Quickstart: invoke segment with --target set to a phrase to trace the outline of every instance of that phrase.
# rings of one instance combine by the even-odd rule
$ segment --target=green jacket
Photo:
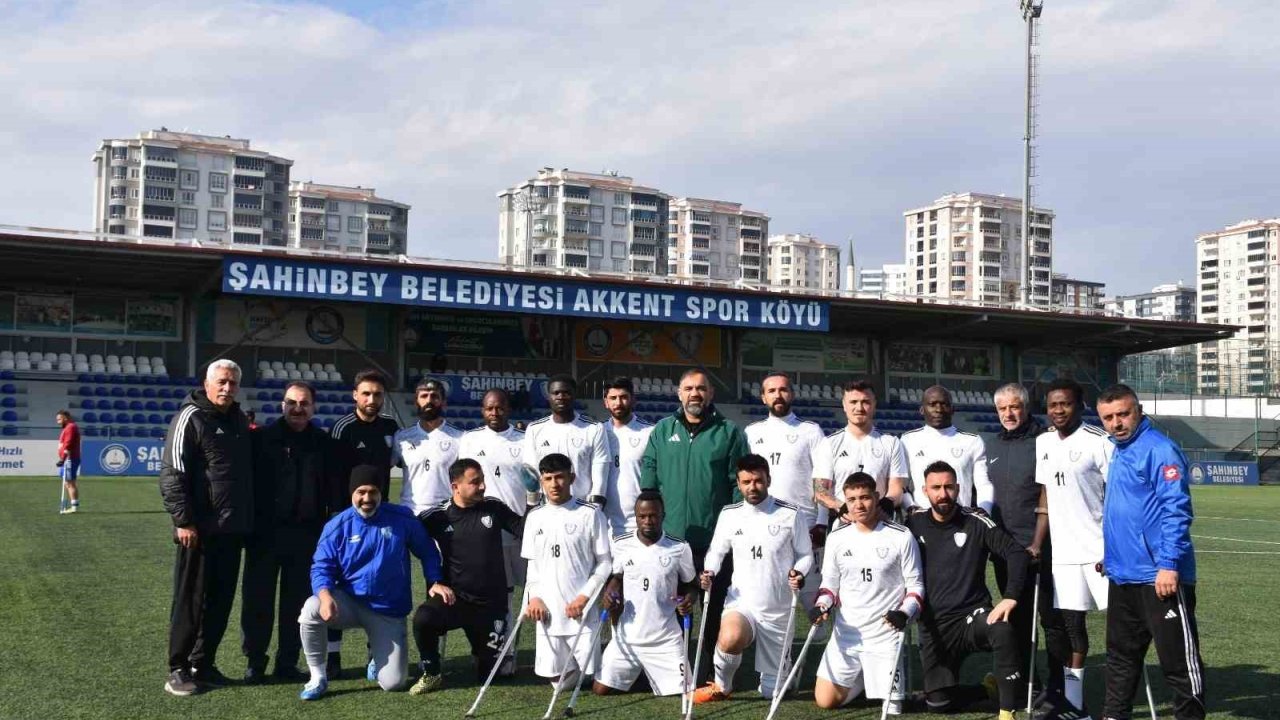
[[[666,511],[664,529],[668,534],[685,539],[695,551],[704,552],[709,546],[720,510],[737,497],[736,462],[750,452],[744,432],[712,407],[692,437],[683,419],[683,411],[679,409],[674,414],[659,421],[651,431],[642,462],[641,489],[658,489],[663,494]]]

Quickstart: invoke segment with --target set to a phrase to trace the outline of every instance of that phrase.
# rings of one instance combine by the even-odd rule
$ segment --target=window
[[[328,212],[333,213],[338,213],[340,210],[340,203],[337,201],[327,201],[327,208]]]
[[[616,192],[614,194],[614,205],[625,205],[628,201],[626,193]]]
[[[604,206],[600,205],[590,205],[590,220],[595,222],[602,223],[604,220]]]
[[[617,241],[611,243],[611,255],[614,257],[625,257],[627,254],[626,242],[615,242]]]
[[[199,170],[188,170],[184,169],[179,171],[179,186],[183,189],[195,190],[199,189]]]
[[[589,235],[593,237],[601,237],[603,234],[603,222],[590,222],[589,227]]]
[[[140,190],[136,187],[131,187],[128,191],[128,195],[130,200],[135,200],[139,199],[140,195]]]
[[[223,207],[223,202],[224,196],[219,194],[215,194],[211,193],[210,198],[210,203],[211,207],[218,208]]]
[[[349,216],[347,220],[348,228],[348,232],[355,233],[359,233],[363,231],[363,218],[356,216]]]
[[[197,210],[194,208],[179,208],[177,213],[178,221],[178,226],[182,228],[197,228]]]
[[[180,200],[181,204],[190,205],[195,205],[195,192],[191,191],[182,191],[180,194]]]
[[[140,174],[139,172],[139,168],[135,167],[130,167],[128,173],[129,179],[135,180],[139,179]]]
[[[226,173],[217,173],[211,172],[209,175],[209,188],[211,192],[226,192],[228,177]]]
[[[331,232],[337,232],[341,231],[341,215],[329,214],[326,217],[326,229]],[[337,203],[331,202],[330,207]]]
[[[227,228],[227,215],[225,211],[216,211],[210,210],[207,216],[207,226],[210,231],[225,231]]]
[[[589,255],[592,257],[603,257],[604,253],[603,244],[603,240],[598,240],[592,239],[588,241],[589,251]]]
[[[125,179],[127,175],[128,168],[122,166],[111,168],[111,175],[113,179]]]
[[[627,212],[625,208],[615,207],[612,210],[612,225],[625,225],[627,222]]]

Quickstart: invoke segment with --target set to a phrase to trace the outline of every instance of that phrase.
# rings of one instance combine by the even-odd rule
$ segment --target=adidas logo
[[[628,561],[625,566],[628,567],[633,567],[635,564],[633,560],[628,560]]]
[[[842,451],[839,455],[840,458],[848,457],[848,452],[846,451]]]
[[[744,535],[743,530],[739,529],[733,534],[736,536],[740,536]]]
[[[1049,461],[1049,457],[1048,453],[1045,453],[1042,459],[1047,461],[1048,459]]]
[[[1176,619],[1178,616],[1175,610],[1171,608],[1167,612],[1164,616],[1164,620]]]
[[[452,525],[449,525],[445,530],[446,533],[453,533],[454,529]]]
[[[760,438],[756,440],[754,444],[764,444],[764,438]]]
[[[220,435],[225,434],[222,428],[218,427],[220,428],[217,428],[215,433],[216,435]]]
[[[678,434],[679,433],[673,433],[671,437],[668,440],[668,442],[680,442],[680,438]]]
[[[485,456],[485,452],[486,451],[482,450],[477,453],[477,457],[481,457]]]
[[[853,553],[849,550],[847,549],[842,555],[842,557],[852,557]]]
[[[359,449],[366,449],[366,444],[362,441],[357,444],[356,448]]]
[[[915,457],[924,457],[924,455],[923,450],[921,450],[916,453]]]
[[[541,529],[539,529],[535,535],[535,537],[538,536],[540,536],[544,534],[544,531]]]
[[[544,440],[541,446],[544,447],[549,447],[549,441]]]

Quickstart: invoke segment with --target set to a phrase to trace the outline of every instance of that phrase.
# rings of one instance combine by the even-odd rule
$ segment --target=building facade
[[[858,272],[858,282],[857,291],[866,293],[874,293],[891,299],[908,295],[907,284],[907,264],[893,263],[874,268],[864,268]]]
[[[904,212],[905,233],[904,244],[908,294],[1003,304],[1022,303],[1027,276],[1021,230],[1021,199],[969,192],[945,195],[929,205]],[[1029,305],[1036,307],[1050,306],[1054,213],[1049,209],[1033,208],[1030,214],[1030,233],[1032,237]]]
[[[1120,379],[1140,393],[1154,396],[1195,393],[1197,386],[1197,347],[1190,345],[1124,356],[1119,365]],[[1128,317],[1181,322],[1196,322],[1196,290],[1179,283],[1160,284],[1147,293],[1110,298],[1105,301],[1105,309],[1110,314]]]
[[[94,205],[94,231],[126,236],[183,239],[232,244],[285,246],[287,241],[286,212],[290,170],[294,161],[250,148],[250,140],[174,132],[164,129],[142,132],[134,139],[105,139],[91,158],[95,166]]]
[[[1129,317],[1185,322],[1195,322],[1197,318],[1196,289],[1184,286],[1180,280],[1176,283],[1158,285],[1147,293],[1109,298],[1104,302],[1104,307],[1109,313]]]
[[[1232,339],[1203,343],[1199,346],[1198,366],[1200,391],[1205,394],[1232,395],[1273,394],[1280,390],[1280,377],[1277,372],[1280,355],[1276,348],[1280,340],[1280,305],[1275,294],[1280,287],[1280,275],[1277,271],[1277,254],[1280,247],[1280,218],[1265,220],[1249,220],[1198,236],[1196,241],[1198,270],[1197,285],[1197,321],[1242,326]]]
[[[1071,310],[1104,310],[1105,294],[1105,283],[1090,281],[1073,278],[1061,273],[1053,273],[1051,277],[1051,297],[1050,304],[1054,309]]]
[[[407,229],[409,205],[379,197],[373,188],[352,187],[305,182],[290,182],[289,190],[288,243],[289,247],[378,254],[403,254],[407,252]]]
[[[767,244],[768,262],[768,277],[771,285],[830,291],[839,290],[840,248],[820,241],[810,234],[782,234],[770,237]]]
[[[768,257],[769,217],[763,213],[743,209],[739,203],[686,197],[671,201],[668,230],[670,246],[668,257],[667,275],[688,279],[705,279],[729,282],[742,281],[749,284],[766,284],[773,281],[768,272]]]

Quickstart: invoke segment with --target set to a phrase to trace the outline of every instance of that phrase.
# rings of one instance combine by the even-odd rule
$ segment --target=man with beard
[[[989,480],[984,442],[978,435],[960,431],[952,424],[954,412],[950,391],[941,386],[932,386],[924,392],[920,411],[926,426],[904,433],[900,439],[906,450],[910,466],[912,483],[922,483],[925,468],[938,461],[944,461],[955,470],[960,493],[958,500],[961,507],[977,507],[987,514],[991,512],[994,500],[994,491]],[[909,491],[903,502],[909,508],[917,503]]]
[[[737,462],[737,484],[744,501],[726,506],[720,514],[700,580],[703,590],[709,590],[726,556],[733,555],[733,576],[714,649],[714,680],[693,693],[694,704],[728,700],[733,692],[733,681],[747,646],[755,643],[755,668],[759,675],[761,696],[771,699],[780,680],[786,653],[793,639],[786,636],[787,621],[794,613],[793,593],[799,589],[814,562],[807,517],[795,506],[770,496],[769,462],[759,455],[747,454]]]
[[[412,509],[416,514],[442,503],[451,496],[448,469],[458,455],[461,432],[442,417],[446,406],[446,387],[434,378],[424,378],[416,385],[415,394],[418,422],[407,428],[397,431],[393,440],[393,463],[404,469],[404,481],[399,503]]]
[[[696,578],[691,550],[686,542],[665,534],[662,529],[664,510],[661,494],[653,491],[641,491],[633,505],[634,530],[620,534],[613,539],[612,575],[604,590],[605,605],[614,618],[613,640],[604,652],[593,691],[597,695],[627,692],[643,671],[655,696],[679,695],[688,689],[687,653],[676,613],[686,617],[691,611]]]
[[[733,422],[723,417],[713,406],[714,390],[707,373],[692,367],[681,376],[678,389],[680,408],[671,416],[660,420],[650,433],[642,461],[641,488],[659,490],[666,500],[664,528],[668,534],[685,539],[692,549],[696,569],[702,572],[719,513],[737,493],[737,462],[749,452],[745,435]],[[722,610],[732,574],[732,555],[726,557],[716,576],[707,606],[706,635],[714,640],[718,635]],[[705,653],[712,653],[712,643],[703,643]],[[711,662],[694,662],[701,668],[710,668]]]
[[[521,535],[524,524],[523,513],[514,513],[502,500],[485,496],[486,480],[479,461],[460,458],[449,467],[452,499],[421,514],[419,518],[439,547],[442,557],[444,583],[454,591],[456,601],[449,605],[437,597],[430,597],[418,607],[413,620],[414,635],[421,657],[421,678],[410,690],[410,694],[419,695],[439,690],[443,686],[439,641],[450,629],[464,629],[476,662],[477,680],[483,682],[505,640],[508,623],[508,578],[497,570],[502,561],[504,537]]]
[[[584,499],[603,508],[607,502],[606,494],[610,472],[609,467],[611,459],[603,425],[588,416],[577,412],[574,407],[577,383],[570,375],[551,376],[547,384],[551,412],[549,416],[530,423],[525,433],[524,461],[532,467],[537,467],[543,458],[553,453],[565,455],[572,462],[575,480],[572,492],[575,498]]]
[[[330,476],[330,440],[325,432],[310,423],[315,411],[314,389],[303,381],[294,381],[285,387],[281,419],[253,433],[255,518],[253,533],[246,539],[241,612],[242,648],[248,662],[243,676],[247,685],[266,681],[267,652],[275,620],[279,622],[274,674],[278,680],[301,681],[296,665],[301,648],[297,616],[310,593],[309,576],[311,557],[330,513],[343,509],[330,503],[335,496]],[[276,605],[277,582],[279,586],[278,617]]]
[[[327,522],[315,551],[311,572],[312,595],[305,603],[298,621],[310,678],[299,695],[303,701],[318,700],[328,691],[326,668],[327,642],[326,627],[365,629],[373,656],[372,676],[384,691],[401,688],[407,679],[407,663],[405,618],[412,608],[410,554],[419,557],[430,597],[438,597],[445,605],[454,602],[453,590],[442,583],[440,556],[420,522],[407,507],[383,502],[378,486],[382,469],[364,464],[354,468],[348,484],[351,506]]]
[[[177,547],[169,637],[169,675],[164,689],[172,695],[189,696],[203,687],[225,686],[227,679],[216,667],[216,652],[224,634],[234,598],[244,536],[251,530],[253,519],[252,445],[247,421],[235,400],[241,377],[240,367],[229,359],[219,359],[209,365],[202,388],[191,391],[171,423],[164,443],[159,482],[162,499],[174,527],[173,539]]]
[[[604,423],[605,435],[612,460],[612,464],[607,489],[607,502],[604,508],[615,536],[635,528],[634,514],[636,498],[639,494],[643,455],[653,426],[633,414],[633,388],[630,379],[619,376],[605,386],[603,404],[611,419]]]
[[[1050,661],[1061,665],[1065,674],[1064,691],[1071,710],[1084,711],[1084,664],[1090,648],[1085,616],[1088,610],[1106,610],[1108,586],[1101,567],[1104,553],[1102,520],[1105,483],[1114,448],[1102,429],[1082,423],[1083,389],[1075,380],[1062,378],[1050,383],[1045,399],[1052,429],[1036,438],[1036,453],[1039,458],[1035,473],[1054,546],[1053,553],[1041,555],[1041,574],[1050,574],[1051,613],[1058,617],[1067,647],[1067,652],[1051,653]]]
[[[979,688],[960,688],[959,673],[963,659],[975,651],[992,651],[999,699],[999,720],[1012,720],[1019,703],[1019,689],[1023,684],[1015,631],[1009,620],[1025,585],[1028,556],[1023,548],[983,513],[958,505],[960,490],[955,470],[944,461],[936,461],[924,469],[922,490],[931,510],[910,514],[906,524],[916,539],[922,556],[927,594],[919,625],[921,632],[921,663],[924,676],[925,699],[930,713],[943,713],[958,710],[986,692]],[[1010,569],[1002,601],[993,607],[986,583],[986,565],[991,554],[1001,557]]]
[[[59,469],[69,504],[64,504],[60,509],[60,514],[76,513],[79,509],[79,497],[77,479],[81,461],[81,437],[79,429],[68,410],[62,409],[56,413],[55,420],[61,429],[57,453],[58,458],[56,465]]]
[[[845,505],[833,495],[836,479],[846,479],[858,472],[864,472],[874,478],[882,514],[887,520],[901,501],[908,483],[909,467],[903,445],[896,436],[883,434],[875,426],[876,397],[873,386],[865,380],[851,380],[843,385],[842,403],[848,422],[847,427],[827,436],[816,454],[813,469],[815,499],[831,511],[840,512]]]

